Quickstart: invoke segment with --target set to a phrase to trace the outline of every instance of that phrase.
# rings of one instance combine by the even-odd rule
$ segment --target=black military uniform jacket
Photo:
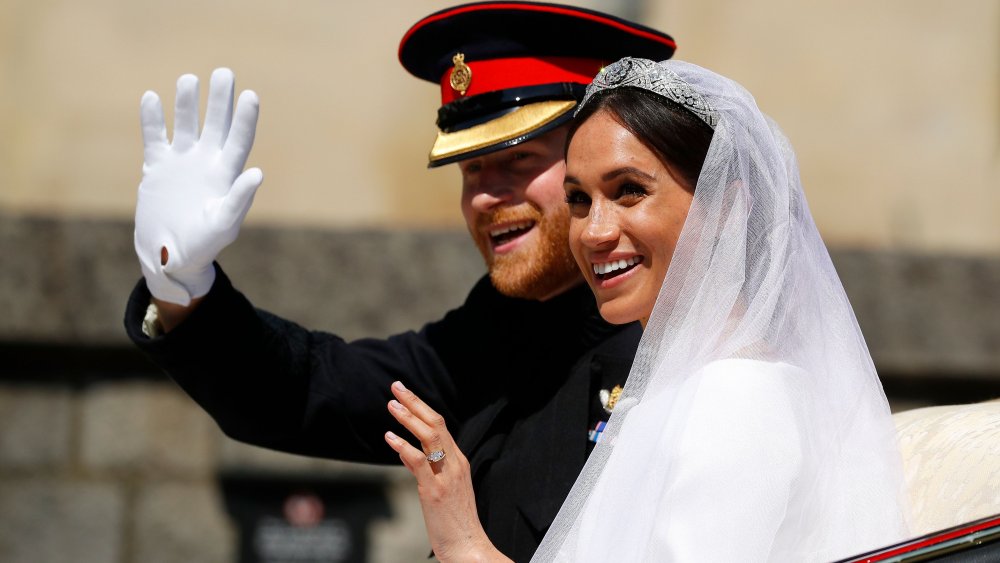
[[[227,436],[255,445],[298,454],[362,462],[399,464],[398,456],[383,440],[385,430],[402,431],[386,410],[391,382],[400,380],[442,414],[471,464],[480,517],[488,536],[500,550],[516,561],[526,561],[534,552],[581,469],[590,449],[586,431],[602,413],[595,399],[599,389],[624,383],[640,336],[639,325],[613,326],[599,318],[591,291],[583,284],[547,302],[512,299],[497,292],[486,277],[477,284],[463,305],[417,332],[407,332],[384,339],[364,339],[349,343],[332,334],[311,331],[253,307],[218,268],[214,286],[196,311],[181,325],[163,337],[148,339],[139,328],[151,295],[141,279],[130,297],[124,322],[131,339],[213,417]]]

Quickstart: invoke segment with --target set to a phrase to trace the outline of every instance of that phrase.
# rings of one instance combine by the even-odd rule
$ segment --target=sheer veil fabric
[[[793,150],[774,122],[760,112],[751,94],[731,80],[686,62],[624,59],[608,67],[587,93],[625,85],[665,92],[645,79],[650,73],[682,81],[682,95],[701,96],[683,105],[709,109],[703,119],[715,129],[691,208],[622,395],[602,437],[532,561],[830,561],[906,538],[907,529],[900,455],[886,399],[855,316],[806,204]]]

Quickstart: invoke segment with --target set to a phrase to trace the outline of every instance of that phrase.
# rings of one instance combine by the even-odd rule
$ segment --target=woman
[[[540,561],[830,561],[906,537],[899,454],[886,401],[858,325],[806,205],[791,146],[742,86],[688,63],[622,59],[597,76],[580,106],[568,146],[566,188],[571,214],[570,245],[607,321],[642,321],[645,332],[626,385],[604,433],[535,556]],[[413,395],[394,387],[397,399],[389,408],[422,442],[423,452],[391,434],[387,440],[417,477],[430,538],[440,559],[502,559],[478,528],[464,461],[444,427]],[[454,457],[434,462],[441,450]]]

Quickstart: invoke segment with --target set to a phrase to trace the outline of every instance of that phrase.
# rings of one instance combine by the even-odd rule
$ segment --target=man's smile
[[[515,242],[520,238],[532,230],[536,224],[534,220],[523,220],[519,221],[512,221],[490,226],[488,230],[488,234],[493,252],[501,254],[510,251],[516,246]]]

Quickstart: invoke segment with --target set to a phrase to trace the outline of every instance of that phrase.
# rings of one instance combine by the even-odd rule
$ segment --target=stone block
[[[52,480],[14,480],[0,481],[0,561],[19,563],[113,563],[122,561],[123,549],[124,494],[115,484],[64,482]]]
[[[839,275],[850,298],[874,360],[880,371],[915,375],[952,374],[996,380],[1000,370],[1000,323],[994,321],[1000,306],[1000,261],[993,259],[952,256],[925,256],[899,253],[848,251],[832,252]]]
[[[460,304],[485,268],[467,233],[462,229],[398,231],[247,227],[241,231],[240,239],[224,251],[219,260],[236,285],[254,304],[313,328],[333,330],[345,338],[380,336],[418,327]],[[0,211],[0,311],[0,340],[113,344],[127,343],[121,320],[127,296],[141,275],[132,245],[132,222],[11,216]]]
[[[5,313],[0,324],[0,337],[15,340],[60,340],[74,342],[104,342],[125,341],[120,321],[128,291],[141,274],[132,247],[132,229],[126,221],[64,220],[0,215],[0,309]]]
[[[0,387],[0,469],[30,469],[62,466],[69,463],[71,444],[72,410],[72,395],[68,390],[53,388],[39,388],[7,385]]]
[[[214,466],[214,449],[221,434],[206,413],[170,383],[135,382],[123,383],[111,382],[89,388],[83,396],[82,420],[81,461],[88,470],[118,470],[203,476],[211,472]]]
[[[407,472],[403,477],[388,485],[387,494],[390,505],[390,519],[372,522],[369,539],[371,561],[375,563],[394,563],[402,561],[425,561],[430,551],[430,544],[426,534],[421,507],[417,493],[415,479]]]
[[[179,483],[151,483],[143,486],[136,501],[133,550],[135,561],[146,563],[215,563],[235,560],[236,544],[235,531],[227,515],[218,491],[213,482],[195,484]]]

